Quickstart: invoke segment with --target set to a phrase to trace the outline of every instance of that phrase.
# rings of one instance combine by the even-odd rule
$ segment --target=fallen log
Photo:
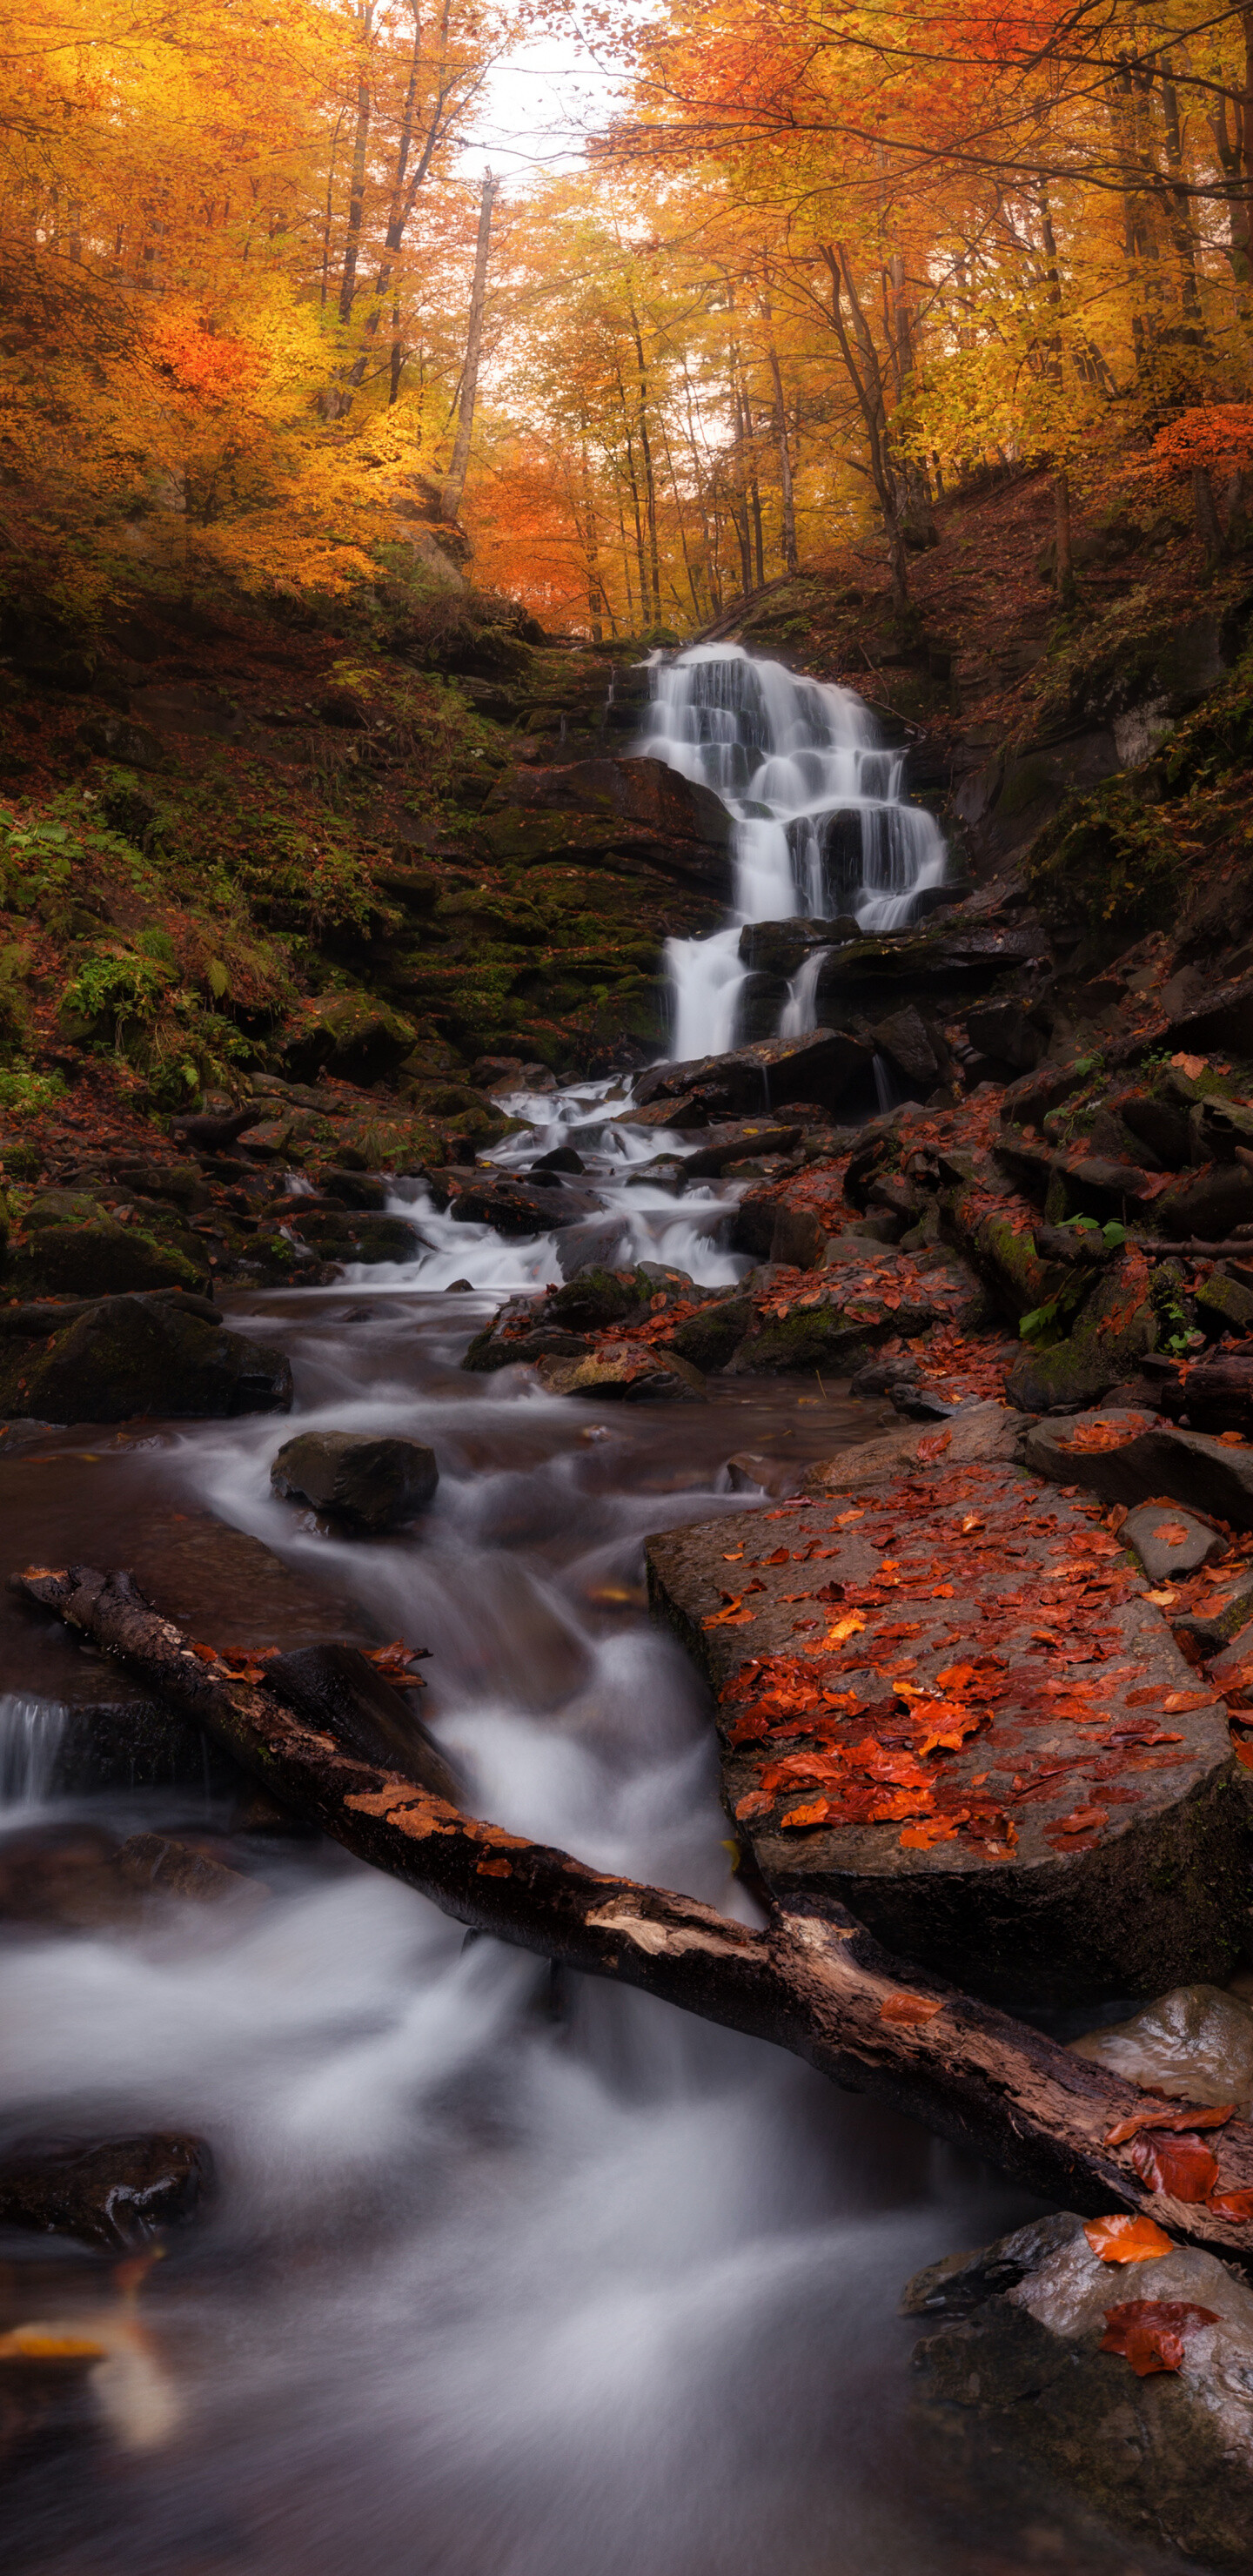
[[[375,1765],[300,1714],[269,1681],[251,1682],[195,1651],[184,1631],[157,1615],[128,1573],[32,1568],[13,1580],[27,1596],[130,1666],[149,1686],[221,1741],[278,1799],[366,1861],[415,1888],[460,1922],[586,1972],[623,1981],[701,2016],[788,2048],[844,2089],[871,2094],[999,2166],[1019,2182],[1080,2212],[1126,2211],[1151,2216],[1181,2240],[1253,2263],[1253,2226],[1145,2187],[1130,2162],[1130,2149],[1104,2143],[1114,2126],[1162,2103],[1005,2014],[890,1956],[845,1908],[832,1903],[820,1914],[781,1909],[758,1931],[695,1899],[607,1874],[461,1811],[433,1791],[420,1741],[404,1769]],[[1234,2119],[1220,2131],[1221,2190],[1253,2190],[1253,2127]]]

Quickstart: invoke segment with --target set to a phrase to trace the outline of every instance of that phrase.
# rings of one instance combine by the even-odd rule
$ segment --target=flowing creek
[[[1084,2576],[1149,2576],[1180,2565],[990,2471],[982,2491],[918,2462],[906,2412],[915,2321],[896,2316],[900,2285],[922,2264],[1014,2225],[1033,2204],[908,2121],[835,2091],[785,2054],[462,1932],[422,1899],[326,1846],[261,1830],[245,1846],[270,1898],[243,1921],[163,1900],[137,1922],[6,1926],[0,2047],[4,2136],[187,2129],[208,2138],[218,2166],[217,2196],[134,2297],[57,2239],[0,2238],[1,2327],[36,2319],[105,2338],[95,2435],[25,2461],[10,2479],[7,2566],[31,2576],[557,2576],[996,2576],[1062,2566]],[[604,1865],[752,1914],[732,1875],[703,1689],[679,1649],[647,1622],[638,1555],[646,1531],[745,1507],[725,1462],[748,1450],[788,1471],[866,1429],[867,1409],[783,1381],[713,1380],[708,1405],[627,1408],[550,1398],[523,1371],[467,1376],[459,1358],[500,1297],[595,1259],[657,1258],[715,1283],[746,1266],[717,1240],[733,1190],[667,1191],[640,1167],[680,1141],[615,1125],[622,1090],[592,1083],[515,1103],[536,1125],[494,1157],[509,1168],[573,1136],[604,1213],[522,1244],[413,1205],[425,1241],[411,1266],[363,1271],[330,1290],[232,1297],[231,1316],[290,1352],[297,1386],[292,1418],[48,1433],[0,1460],[4,1563],[121,1562],[218,1645],[402,1636],[433,1651],[423,1713],[469,1774],[478,1811]],[[50,1795],[57,1743],[74,1705],[120,1695],[116,1674],[5,1600],[0,1840],[73,1826],[232,1832],[233,1800],[208,1786]],[[409,1433],[435,1447],[442,1482],[421,1523],[393,1538],[344,1543],[269,1492],[268,1462],[295,1425]],[[812,757],[862,763],[850,710],[848,743]]]

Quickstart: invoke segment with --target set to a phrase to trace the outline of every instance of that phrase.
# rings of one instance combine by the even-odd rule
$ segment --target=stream
[[[423,1899],[325,1845],[260,1826],[241,1837],[232,1799],[206,1785],[52,1795],[57,1739],[72,1705],[119,1694],[116,1674],[5,1599],[0,1841],[80,1826],[220,1833],[270,1892],[244,1920],[162,1899],[135,1922],[4,1927],[0,2144],[21,2135],[194,2129],[213,2147],[217,2194],[135,2295],[59,2240],[0,2236],[0,2327],[37,2320],[104,2339],[95,2430],[10,2472],[7,2565],[24,2576],[623,2576],[1009,2576],[1017,2570],[1155,2576],[1180,2559],[1127,2541],[993,2463],[979,2485],[920,2457],[907,2415],[914,2321],[897,2316],[900,2286],[920,2265],[1016,2225],[1036,2204],[905,2119],[835,2090],[784,2053],[462,1932]],[[362,1270],[331,1289],[228,1297],[229,1321],[282,1343],[296,1374],[292,1419],[48,1432],[0,1461],[3,1563],[124,1562],[218,1644],[403,1637],[433,1650],[422,1713],[467,1773],[476,1810],[601,1866],[683,1889],[756,1920],[732,1873],[704,1691],[688,1661],[646,1618],[639,1547],[648,1530],[734,1511],[868,1426],[866,1406],[814,1395],[811,1381],[711,1380],[707,1405],[624,1407],[550,1398],[524,1370],[468,1376],[459,1358],[500,1298],[595,1259],[657,1259],[717,1283],[747,1266],[721,1242],[734,1186],[664,1187],[644,1167],[683,1140],[623,1126],[624,1086],[592,1082],[511,1102],[533,1124],[492,1158],[509,1169],[573,1139],[602,1213],[522,1243],[443,1217],[418,1193],[398,1196],[424,1237],[412,1265]],[[394,1537],[346,1542],[270,1493],[268,1463],[295,1426],[397,1431],[432,1443],[442,1476],[431,1510]],[[762,1487],[733,1491],[728,1459],[761,1459]],[[866,764],[851,740],[816,756]]]

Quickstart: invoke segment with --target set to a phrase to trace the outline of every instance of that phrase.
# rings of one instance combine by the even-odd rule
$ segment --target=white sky
[[[477,178],[488,163],[513,194],[532,178],[558,168],[576,166],[582,157],[583,137],[606,121],[621,77],[609,69],[602,70],[572,32],[544,38],[517,50],[492,73],[471,121],[471,137],[461,161],[466,176]]]

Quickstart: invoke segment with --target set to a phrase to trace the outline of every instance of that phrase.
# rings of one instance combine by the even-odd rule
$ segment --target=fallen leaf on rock
[[[1105,2312],[1106,2332],[1098,2349],[1124,2357],[1140,2378],[1162,2371],[1176,2371],[1181,2367],[1187,2336],[1206,2325],[1220,2321],[1218,2313],[1190,2302],[1146,2301],[1125,2302]]]
[[[932,2019],[944,2010],[943,2000],[927,1998],[912,1992],[902,1992],[885,1998],[880,2008],[880,2018],[889,2023],[905,2025],[922,2024]]]
[[[1221,1445],[1244,1445],[1244,1436],[1236,1431],[1229,1431],[1216,1435]]]
[[[1153,2259],[1173,2251],[1173,2239],[1149,2217],[1116,2213],[1084,2222],[1084,2233],[1094,2254],[1102,2261],[1121,2264]]]
[[[951,1445],[952,1436],[949,1431],[924,1436],[918,1441],[917,1454],[920,1461],[932,1462],[941,1456]]]
[[[1163,1702],[1163,1713],[1176,1714],[1211,1705],[1215,1696],[1212,1692],[1169,1691]]]
[[[864,1630],[866,1626],[866,1620],[856,1612],[848,1614],[832,1626],[824,1640],[824,1645],[833,1645],[842,1643],[855,1634]]]
[[[1197,2134],[1160,2133],[1139,2137],[1132,2149],[1131,2161],[1135,2169],[1154,2191],[1165,2193],[1182,2202],[1196,2204],[1206,2201],[1218,2179],[1218,2163],[1211,2150]]]
[[[899,1844],[902,1849],[929,1849],[942,1842],[957,1840],[957,1826],[950,1818],[938,1816],[907,1827],[900,1833]]]
[[[1059,1820],[1056,1830],[1068,1834],[1079,1834],[1097,1830],[1109,1821],[1107,1810],[1096,1805],[1076,1809],[1064,1819]]]
[[[1170,1058],[1171,1066],[1180,1070],[1191,1080],[1197,1080],[1206,1071],[1207,1060],[1200,1056],[1180,1051]]]
[[[803,1830],[818,1827],[827,1821],[830,1802],[824,1799],[801,1805],[789,1811],[780,1818],[781,1830]],[[737,1816],[742,1812],[737,1809]]]
[[[1120,2146],[1144,2130],[1169,2129],[1193,2131],[1223,2126],[1235,2115],[1235,2105],[1196,2107],[1173,2101],[1152,2110],[1135,2112],[1116,2123],[1101,2142],[1106,2146]]]
[[[1109,1451],[1127,1444],[1136,1434],[1112,1422],[1083,1425],[1057,1443],[1065,1452],[1089,1454]],[[1135,1416],[1137,1428],[1147,1428],[1147,1416]]]

